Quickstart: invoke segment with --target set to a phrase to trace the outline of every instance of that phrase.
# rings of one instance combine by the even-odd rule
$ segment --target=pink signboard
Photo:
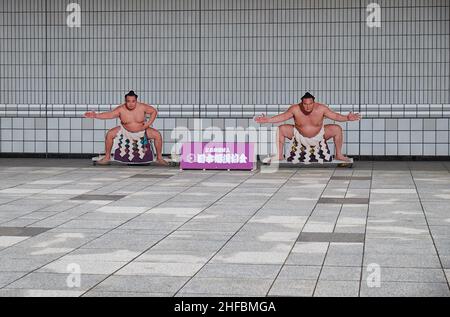
[[[180,168],[183,169],[228,170],[253,170],[256,162],[254,151],[254,143],[240,142],[233,143],[219,142],[207,143],[209,142],[189,142],[183,144],[182,148]]]

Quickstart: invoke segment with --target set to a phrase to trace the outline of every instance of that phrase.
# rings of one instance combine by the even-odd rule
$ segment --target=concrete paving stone
[[[57,297],[78,297],[82,295],[84,291],[70,290],[48,290],[26,289],[0,289],[0,297]]]
[[[247,279],[251,278],[262,279],[275,279],[282,265],[266,265],[244,264],[239,264],[229,263],[225,264],[213,263],[209,263],[204,266],[197,274],[196,276],[202,278],[238,278]]]
[[[312,297],[317,282],[314,280],[293,280],[277,279],[274,283],[268,294],[270,296],[293,297]]]
[[[322,233],[329,233],[333,232],[334,227],[336,223],[332,220],[328,221],[318,221],[308,220],[308,221],[305,225],[302,230],[303,231],[301,232],[306,234],[311,232]]]
[[[203,221],[208,222],[230,223],[240,223],[240,224],[244,223],[249,219],[249,215],[233,215],[219,214],[215,214],[209,213],[206,211],[207,212],[203,212],[195,217],[195,220]]]
[[[190,293],[178,293],[173,297],[179,298],[194,297],[209,298],[216,297],[227,298],[234,298],[238,297],[241,298],[252,297],[256,297],[253,295],[231,294],[215,294],[209,293],[211,294]]]
[[[228,294],[261,296],[265,296],[269,290],[273,280],[271,279],[253,279],[231,278],[205,278],[195,277],[187,283],[180,291],[180,293],[189,293],[193,294],[197,293],[202,294],[206,293],[223,294]]]
[[[442,263],[442,267],[445,269],[450,269],[450,255],[442,255],[441,254],[440,259]]]
[[[323,280],[319,280],[314,294],[315,297],[359,297],[359,281],[339,281]]]
[[[244,233],[256,233],[279,232],[294,232],[299,233],[303,226],[303,223],[277,223],[273,224],[269,223],[270,224],[264,223],[246,223],[239,232]]]
[[[173,297],[175,292],[171,293],[148,293],[140,292],[142,293],[136,292],[109,292],[95,291],[95,287],[94,290],[92,290],[82,295],[82,297],[130,297],[134,298],[141,297],[147,298],[148,297]]]
[[[168,237],[158,243],[151,248],[154,250],[166,250],[193,251],[197,250],[212,251],[218,251],[221,247],[225,245],[225,241],[216,241],[194,240],[187,240],[175,239]]]
[[[130,261],[141,254],[139,252],[120,249],[105,249],[94,249],[80,248],[76,250],[66,255],[61,259],[75,262],[99,261],[114,262],[126,262]]]
[[[241,251],[258,251],[281,252],[289,252],[291,249],[294,243],[278,242],[271,242],[265,241],[261,242],[257,241],[239,240],[233,238],[223,247],[222,251],[240,252]]]
[[[370,264],[375,263],[383,267],[389,267],[412,268],[440,268],[441,266],[439,259],[435,254],[423,255],[425,254],[412,254],[414,255],[406,254],[369,254],[365,253],[364,260],[364,265],[366,266]]]
[[[178,230],[174,232],[168,237],[175,239],[192,240],[220,241],[226,241],[230,239],[235,233],[234,231],[226,232],[204,231],[196,231],[182,230]]]
[[[447,283],[422,283],[400,282],[381,282],[380,287],[368,287],[366,283],[362,282],[361,287],[360,296],[365,297],[449,297],[450,295],[449,287]]]
[[[447,282],[443,269],[407,268],[380,267],[381,279],[382,282],[405,282],[428,283],[445,283]],[[364,266],[362,280],[366,281],[367,279],[373,271]]]
[[[336,225],[335,229],[334,227],[334,232],[337,233],[346,233],[361,234],[365,234],[366,227],[364,226],[366,225]]]
[[[433,237],[446,238],[450,238],[450,235],[449,228],[447,225],[443,225],[435,226],[430,225],[429,227],[432,235]]]
[[[218,223],[212,222],[198,221],[194,219],[194,220],[190,221],[185,224],[180,228],[181,230],[194,231],[212,231],[210,230],[221,232],[237,231],[243,225],[240,223]]]
[[[98,228],[103,229],[112,229],[117,227],[124,223],[124,220],[102,220],[104,221],[96,220],[80,220],[74,219],[76,220],[71,220],[67,222],[60,225],[61,228],[65,228],[76,229],[80,228],[85,229],[94,229]]]
[[[434,246],[423,245],[419,245],[415,248],[414,245],[402,243],[397,246],[395,245],[391,245],[371,243],[370,245],[366,244],[365,249],[366,254],[374,255],[374,256],[378,254],[382,255],[383,254],[387,255],[404,254],[415,255],[419,254],[428,255],[432,255],[436,254],[436,250],[435,250]]]
[[[28,258],[17,259],[4,257],[0,257],[0,272],[27,272],[35,270],[44,265],[48,263],[48,261],[46,260],[31,260]]]
[[[127,264],[129,262],[120,262],[116,261],[112,262],[102,261],[77,261],[75,262],[69,259],[68,260],[61,258],[46,265],[40,268],[37,272],[46,273],[52,273],[69,274],[72,266],[75,265],[80,268],[81,274],[102,275],[108,275],[113,273],[119,269]]]
[[[34,227],[36,228],[22,227],[0,227],[0,236],[4,236],[25,237],[30,237],[38,235],[43,233],[49,230],[51,228],[40,228]]]
[[[149,276],[172,277],[180,277],[185,276],[189,277],[195,275],[197,271],[201,269],[203,265],[202,263],[168,263],[135,262],[131,262],[114,274],[117,275],[140,275]]]
[[[362,264],[363,255],[361,254],[338,254],[334,253],[336,254],[327,254],[326,258],[325,259],[324,265],[329,266],[339,266],[360,267]]]
[[[135,261],[140,262],[147,262],[170,263],[205,263],[216,253],[212,251],[205,251],[201,250],[193,251],[182,251],[184,252],[176,251],[158,250],[154,250],[150,249],[150,250],[144,253],[138,257]]]
[[[299,233],[295,231],[289,232],[262,232],[258,233],[251,232],[245,231],[247,232],[240,231],[234,236],[233,240],[238,241],[244,241],[267,242],[285,242],[289,243],[294,242],[297,240]]]
[[[143,276],[111,276],[95,287],[92,291],[103,292],[124,292],[147,293],[176,293],[189,279],[189,277],[165,277]]]
[[[251,264],[282,264],[286,259],[288,255],[289,251],[240,251],[228,250],[226,251],[220,251],[211,261],[211,263],[228,263]]]
[[[0,272],[0,288],[2,288],[29,273],[27,272]]]
[[[327,254],[328,256],[347,255],[360,255],[363,253],[364,249],[364,244],[362,243],[353,243],[351,242],[347,243],[335,242],[331,242],[329,246]]]
[[[87,290],[106,278],[106,275],[101,275],[81,274],[78,280],[80,284],[74,284],[75,280],[70,278],[70,273],[65,274],[43,273],[33,272],[10,284],[5,289],[16,289],[39,290],[64,290],[68,291],[72,290],[79,291]]]
[[[337,244],[338,242],[341,247],[345,245],[348,249],[355,248],[355,245],[360,244],[364,241],[364,234],[352,233],[325,232],[311,232],[306,230],[301,233],[298,239],[299,242],[328,242]]]
[[[84,249],[104,249],[106,245],[108,248],[131,251],[143,251],[150,248],[160,240],[164,237],[161,235],[142,235],[124,234],[111,232],[84,245],[83,246]]]
[[[288,265],[284,265],[281,270],[277,278],[277,279],[282,280],[312,280],[316,281],[319,277],[321,269],[321,266],[304,266]]]
[[[324,266],[323,265],[319,280],[330,281],[360,281],[361,277],[361,267],[351,266],[353,267],[337,266]]]
[[[397,225],[390,223],[375,223],[369,219],[367,226],[367,234],[374,233],[391,233],[395,234],[414,235],[425,235],[429,233],[428,227],[424,226],[414,225]]]
[[[26,237],[6,236],[0,236],[0,250],[7,247],[10,247],[23,241],[29,238],[30,237]]]
[[[276,224],[288,224],[293,223],[297,224],[302,225],[307,221],[307,217],[303,216],[263,216],[258,214],[249,219],[249,224],[254,223]]]
[[[133,220],[119,224],[118,228],[126,230],[144,230],[142,229],[148,230],[148,234],[158,234],[164,232],[168,233],[180,227],[183,224],[179,222],[158,222],[154,221],[150,222],[145,222],[134,220]]]
[[[288,257],[286,261],[287,266],[288,265],[309,266],[318,266],[323,265],[325,257],[325,254],[316,253],[316,254],[295,253],[291,253]]]

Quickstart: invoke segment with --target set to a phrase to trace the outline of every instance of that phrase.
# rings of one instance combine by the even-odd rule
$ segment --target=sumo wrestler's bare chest
[[[129,111],[125,111],[121,114],[120,118],[123,124],[131,123],[140,123],[145,121],[145,113],[143,109],[134,109],[136,110]]]

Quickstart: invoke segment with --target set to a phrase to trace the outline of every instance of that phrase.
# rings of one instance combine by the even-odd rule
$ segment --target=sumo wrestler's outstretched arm
[[[284,122],[292,118],[293,118],[294,114],[292,110],[292,108],[295,106],[291,106],[287,111],[278,115],[272,117],[268,117],[264,114],[261,115],[255,118],[255,121],[258,123],[279,123]]]
[[[359,113],[349,113],[349,114],[345,116],[335,112],[330,109],[331,108],[325,107],[324,115],[325,117],[335,121],[342,122],[353,121],[357,121],[361,119],[361,117]]]
[[[118,118],[120,115],[120,109],[122,106],[122,105],[117,107],[113,110],[108,112],[99,113],[93,112],[95,111],[86,112],[84,115],[85,118],[100,119],[105,120]]]

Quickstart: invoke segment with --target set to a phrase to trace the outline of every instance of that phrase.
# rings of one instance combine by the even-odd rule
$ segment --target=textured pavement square
[[[0,296],[243,296],[441,296],[450,297],[450,162],[357,162],[353,169],[329,168],[282,168],[269,173],[261,171],[181,171],[175,167],[129,167],[123,166],[93,167],[88,160],[0,159]]]

